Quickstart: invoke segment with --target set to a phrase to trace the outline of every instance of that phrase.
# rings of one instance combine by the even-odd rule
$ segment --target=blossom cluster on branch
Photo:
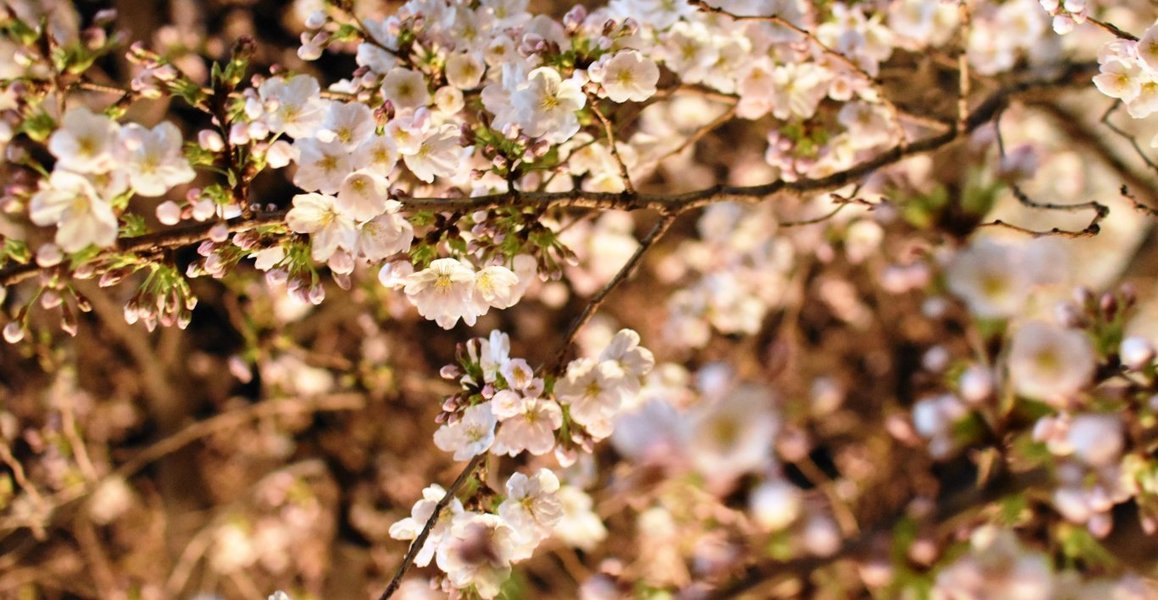
[[[190,25],[192,0],[173,0],[175,23],[140,41],[119,30],[143,17],[44,0],[0,4],[0,299],[5,347],[0,357],[0,422],[0,535],[49,540],[67,526],[93,576],[80,596],[171,598],[192,591],[201,570],[227,576],[226,594],[312,598],[334,589],[325,545],[345,536],[367,547],[365,592],[380,597],[734,597],[738,594],[960,598],[1152,597],[1153,565],[1135,564],[1116,536],[1158,540],[1158,365],[1150,297],[1119,274],[1144,267],[1146,221],[1157,215],[1154,114],[1158,109],[1158,24],[1147,2],[1012,0],[809,2],[802,0],[623,0],[529,11],[529,0],[294,1],[278,25],[239,7],[216,32]],[[160,529],[181,506],[173,477],[219,452],[237,464],[203,471],[211,514],[161,576],[104,547]],[[451,484],[430,483],[451,463],[458,474]],[[83,518],[66,524],[66,508],[79,501]]]

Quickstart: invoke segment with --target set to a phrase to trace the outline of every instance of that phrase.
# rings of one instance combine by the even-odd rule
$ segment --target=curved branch
[[[409,209],[470,211],[501,207],[569,207],[589,209],[652,210],[663,213],[680,212],[726,201],[757,202],[779,193],[799,193],[831,191],[855,182],[879,169],[896,163],[908,157],[935,151],[965,136],[990,121],[1012,98],[1032,92],[1084,83],[1098,69],[1095,63],[1071,63],[1059,76],[1050,79],[1022,81],[996,91],[979,104],[964,120],[964,127],[952,125],[943,133],[896,146],[848,169],[821,178],[808,178],[791,181],[778,180],[754,186],[718,185],[699,190],[677,194],[621,193],[605,193],[576,190],[561,192],[509,192],[462,198],[411,197],[398,199]],[[122,240],[110,253],[141,252],[182,247],[207,239],[209,231],[218,223],[202,223]],[[284,221],[285,211],[271,211],[249,218],[235,218],[224,222],[232,233]],[[0,286],[11,285],[34,277],[40,268],[32,263],[0,269]]]
[[[588,302],[581,313],[577,316],[568,329],[552,362],[548,367],[551,372],[557,373],[561,371],[569,347],[574,337],[602,305],[611,292],[624,282],[634,272],[643,256],[670,228],[681,213],[673,212],[664,215],[641,241],[639,247],[619,270],[612,279],[605,284]]]
[[[380,600],[387,600],[397,591],[405,574],[422,548],[443,511],[455,497],[456,493],[466,482],[488,454],[484,453],[475,456],[470,460],[447,490],[445,494],[437,503],[422,530],[412,543],[409,549],[388,585],[378,598]]]

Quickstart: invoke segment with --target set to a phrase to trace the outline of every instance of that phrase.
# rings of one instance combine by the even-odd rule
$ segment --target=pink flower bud
[[[170,226],[180,223],[182,210],[179,205],[172,201],[166,201],[158,205],[155,212],[158,219],[162,224]]]

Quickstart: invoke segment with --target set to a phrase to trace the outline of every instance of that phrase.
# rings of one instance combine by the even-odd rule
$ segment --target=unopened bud
[[[198,132],[198,144],[205,150],[211,152],[221,152],[225,147],[223,139],[219,133],[213,130],[205,129]]]
[[[46,243],[37,248],[36,259],[37,265],[43,268],[48,268],[60,264],[63,259],[63,253],[59,247],[53,243]]]
[[[8,343],[13,344],[20,342],[24,337],[25,332],[20,322],[16,321],[11,321],[3,328],[3,337]]]

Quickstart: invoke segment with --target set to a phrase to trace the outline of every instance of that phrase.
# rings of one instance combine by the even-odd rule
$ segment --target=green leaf
[[[1060,545],[1062,553],[1068,558],[1074,561],[1081,561],[1091,566],[1113,567],[1117,565],[1117,560],[1086,528],[1067,523],[1060,523],[1055,530],[1055,536]]]
[[[7,259],[20,264],[26,264],[30,261],[32,256],[26,242],[9,238],[4,240],[3,254]]]
[[[126,213],[121,216],[122,225],[120,237],[125,238],[139,237],[148,233],[148,227],[144,218],[139,215],[131,213]]]

